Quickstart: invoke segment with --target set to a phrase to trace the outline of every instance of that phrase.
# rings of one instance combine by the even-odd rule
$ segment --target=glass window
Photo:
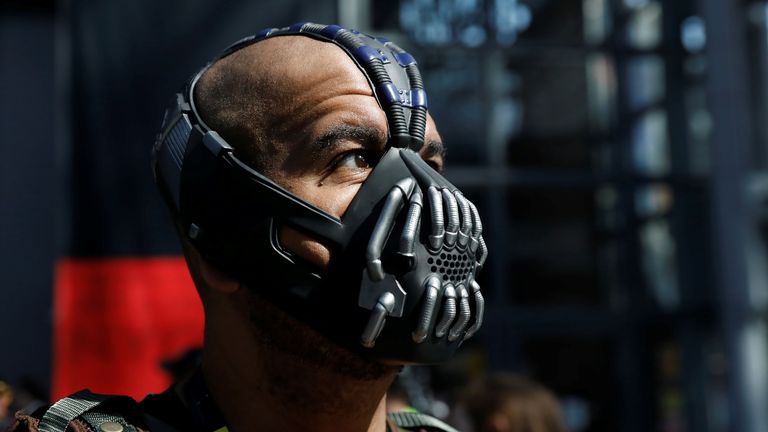
[[[665,64],[661,57],[654,55],[644,55],[631,58],[628,63],[626,73],[627,108],[632,112],[640,111],[652,106],[657,106],[663,102],[665,95]]]
[[[539,304],[604,304],[608,301],[606,293],[608,287],[602,286],[601,281],[610,280],[604,277],[611,269],[602,269],[598,274],[595,257],[600,253],[606,237],[597,232],[594,222],[595,205],[594,192],[591,188],[578,189],[568,188],[527,188],[513,190],[508,193],[507,203],[510,220],[507,239],[509,260],[507,268],[509,284],[506,297],[514,305]]]
[[[660,176],[669,174],[670,168],[670,160],[668,136],[668,128],[666,111],[662,109],[654,109],[643,114],[637,122],[631,128],[631,145],[633,165],[635,170],[638,174],[652,176]]]
[[[571,337],[551,337],[529,338],[522,343],[526,364],[526,370],[532,377],[551,389],[557,394],[561,401],[569,430],[578,431],[602,431],[621,430],[617,423],[619,408],[615,390],[618,386],[614,346],[610,340],[604,339],[569,336]]]
[[[648,0],[624,0],[625,7],[630,15],[627,23],[626,32],[626,38],[627,44],[631,47],[644,50],[656,48],[660,44],[662,36],[662,6],[660,2]]]

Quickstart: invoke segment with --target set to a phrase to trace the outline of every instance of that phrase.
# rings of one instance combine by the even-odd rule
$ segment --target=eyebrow
[[[385,135],[378,129],[373,127],[359,126],[355,126],[347,124],[339,124],[332,127],[319,136],[310,146],[310,153],[313,158],[319,159],[336,149],[340,145],[340,141],[349,140],[358,142],[364,147],[371,150],[383,149],[387,140]],[[444,160],[446,155],[446,146],[439,140],[432,139],[426,142],[421,151],[422,157],[426,159],[437,156]]]
[[[372,150],[382,148],[386,141],[386,137],[379,129],[372,127],[356,126],[345,124],[340,124],[331,127],[316,139],[310,146],[310,153],[312,157],[319,158],[332,151],[339,146],[341,141],[348,140],[359,142],[364,147]]]
[[[429,140],[425,145],[425,146],[422,150],[424,158],[429,158],[435,156],[439,156],[444,160],[446,156],[446,149],[445,144],[438,140]]]

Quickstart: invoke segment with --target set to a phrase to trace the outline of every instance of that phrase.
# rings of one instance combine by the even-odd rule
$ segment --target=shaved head
[[[197,110],[205,123],[212,129],[218,131],[223,138],[234,147],[239,157],[255,169],[268,175],[276,169],[276,154],[285,152],[279,142],[292,138],[292,119],[300,115],[300,108],[296,104],[296,96],[309,85],[316,86],[322,85],[323,75],[317,72],[323,68],[336,67],[359,75],[358,80],[366,80],[349,56],[333,44],[302,36],[285,36],[265,40],[239,50],[215,62],[202,76],[196,85],[194,95]]]
[[[266,147],[270,141],[265,131],[265,126],[269,96],[267,92],[275,85],[275,77],[264,72],[264,62],[259,61],[258,51],[264,51],[258,43],[217,61],[202,75],[195,88],[194,96],[199,114],[204,122],[211,128],[218,131],[226,141],[238,151],[238,156],[257,170],[267,170],[269,166],[264,155],[268,153]]]

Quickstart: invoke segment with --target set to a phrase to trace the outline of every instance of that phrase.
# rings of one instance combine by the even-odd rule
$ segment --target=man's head
[[[190,251],[202,256],[200,262],[222,271],[217,280],[234,287],[243,285],[342,345],[378,360],[400,362],[432,362],[444,358],[481,325],[483,301],[474,278],[486,255],[476,208],[441,175],[443,148],[433,121],[426,115],[426,96],[413,58],[392,43],[331,26],[308,24],[277,30],[240,42],[194,77],[186,91],[177,96],[177,105],[168,112],[155,149],[155,172]],[[191,260],[192,273],[204,285],[195,261]]]
[[[195,87],[195,98],[201,118],[240,153],[244,161],[292,193],[331,215],[340,219],[354,196],[386,149],[388,130],[386,115],[380,108],[367,79],[350,57],[336,45],[303,36],[282,36],[248,46],[216,62],[203,74]],[[322,269],[330,262],[330,251],[320,243],[289,228],[279,237],[283,246]],[[422,147],[420,153],[436,170],[443,170],[443,145],[432,120],[429,116],[425,136],[429,145]]]

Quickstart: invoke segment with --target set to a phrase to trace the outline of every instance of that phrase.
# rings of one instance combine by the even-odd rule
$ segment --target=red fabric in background
[[[175,257],[155,258],[63,259],[57,265],[55,279],[54,306],[54,346],[52,396],[55,400],[84,388],[100,393],[126,394],[140,400],[147,393],[163,391],[171,381],[159,365],[162,361],[178,357],[191,348],[202,346],[203,314],[201,304],[183,259]]]

